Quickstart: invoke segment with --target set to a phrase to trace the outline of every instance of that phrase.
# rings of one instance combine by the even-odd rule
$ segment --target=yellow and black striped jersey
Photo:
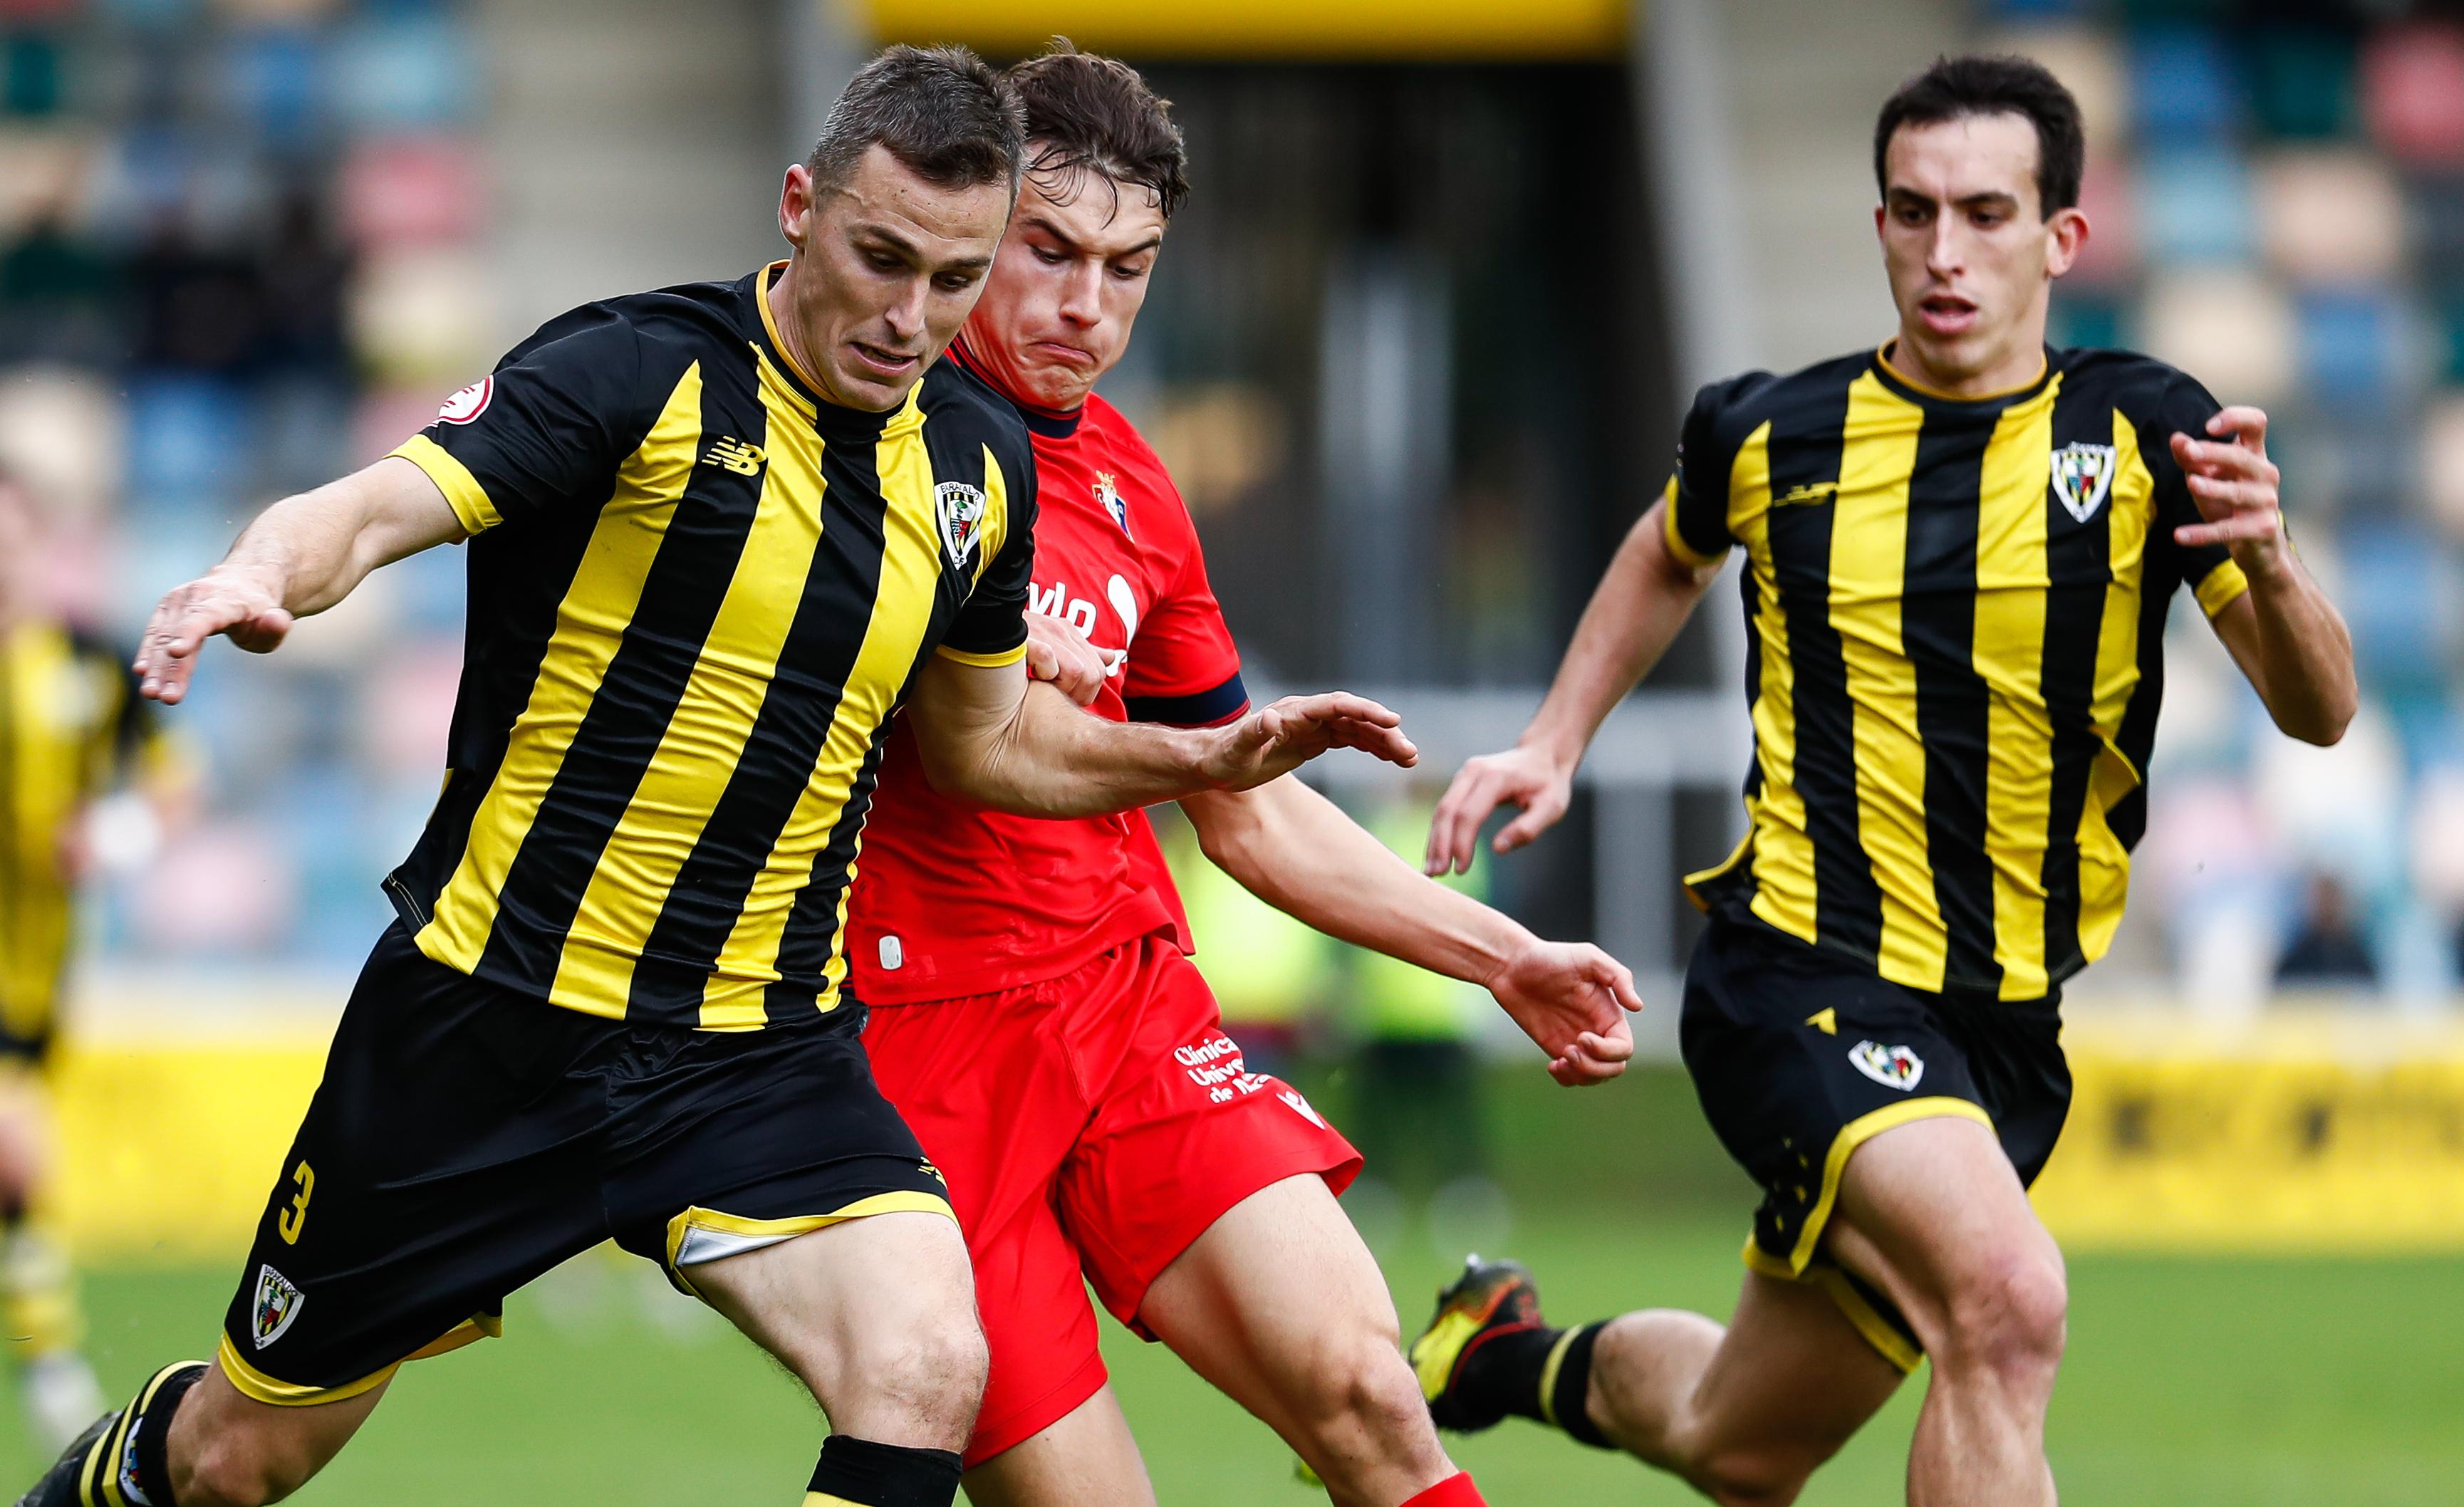
[[[2247,587],[2226,550],[2178,546],[2172,530],[2199,518],[2168,447],[2172,432],[2199,433],[2219,405],[2196,382],[2154,360],[2121,352],[2061,350],[2025,388],[1975,401],[1947,398],[1906,380],[1880,352],[1830,360],[1785,378],[1754,373],[1703,390],[1686,420],[1665,513],[1671,552],[1701,567],[1741,545],[1754,760],[1744,784],[1749,832],[1727,863],[1687,879],[1699,903],[1740,902],[1779,931],[1866,960],[1885,978],[1915,989],[2039,998],[2108,948],[2123,906],[2130,850],[2144,828],[2146,769],[2162,688],[2162,636],[2172,593],[2187,582],[2211,617]]]
[[[86,803],[108,789],[134,762],[155,727],[152,704],[138,698],[127,660],[82,631],[48,620],[30,620],[0,628],[0,1039],[24,1045],[39,1043],[51,1029],[58,986],[74,932],[74,876],[62,868],[63,842]]]
[[[385,885],[423,953],[454,969],[590,1014],[717,1030],[754,1029],[841,1002],[844,914],[884,734],[927,654],[997,666],[1023,655],[1035,488],[1029,440],[1014,409],[952,362],[936,363],[892,413],[831,405],[783,352],[767,307],[776,265],[732,284],[690,285],[587,305],[548,323],[396,452],[427,470],[471,533],[467,649],[442,796],[414,852]]]

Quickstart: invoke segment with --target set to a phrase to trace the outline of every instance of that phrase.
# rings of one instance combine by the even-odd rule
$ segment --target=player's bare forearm
[[[2338,742],[2358,709],[2359,695],[2350,636],[2342,616],[2289,547],[2279,540],[2263,547],[2235,548],[2235,557],[2250,583],[2250,591],[2218,613],[2214,625],[2281,732],[2303,741],[2323,746]]]
[[[1547,1056],[1551,1076],[1567,1087],[1596,1083],[1620,1074],[1634,1050],[1625,1013],[1642,1007],[1629,971],[1594,946],[1543,941],[1507,916],[1416,872],[1325,797],[1287,775],[1249,791],[1206,793],[1181,800],[1208,857],[1258,897],[1331,936],[1484,987]]]
[[[1416,871],[1325,797],[1290,775],[1246,792],[1207,792],[1181,799],[1206,857],[1259,898],[1326,934],[1459,979],[1485,984],[1496,977],[1512,956],[1538,939],[1514,920]]]
[[[1353,747],[1407,767],[1418,758],[1394,713],[1373,702],[1342,693],[1287,698],[1221,728],[1185,729],[1111,721],[1086,712],[1047,683],[1029,683],[1022,664],[988,669],[937,656],[921,676],[909,708],[927,777],[943,793],[1012,814],[1067,819],[1130,810],[1210,790],[1244,789],[1264,783],[1333,748]]]
[[[279,644],[295,619],[323,611],[342,600],[371,570],[419,550],[465,536],[460,523],[433,481],[408,461],[389,457],[353,474],[270,506],[245,529],[225,558],[207,574],[167,593],[155,610],[134,661],[143,694],[170,704],[181,700],[198,654],[209,638],[221,633],[252,652],[267,652]]]
[[[1696,570],[1676,557],[1666,546],[1665,499],[1650,507],[1625,537],[1587,605],[1549,693],[1520,741],[1526,747],[1541,747],[1569,765],[1576,762],[1606,715],[1634,688],[1665,653],[1716,573]]]

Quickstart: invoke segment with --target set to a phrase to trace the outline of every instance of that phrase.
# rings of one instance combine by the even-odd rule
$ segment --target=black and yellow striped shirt
[[[1906,381],[1879,353],[1834,360],[1784,378],[1755,373],[1704,389],[1687,419],[1666,509],[1671,551],[1699,567],[1741,545],[1754,760],[1744,786],[1749,833],[1727,863],[1687,880],[1701,903],[1739,902],[1778,930],[1867,961],[1885,978],[1916,989],[2036,999],[2107,950],[2123,907],[2130,851],[2145,825],[2145,775],[2162,688],[2162,636],[2172,593],[2187,582],[2211,616],[2247,587],[2223,548],[2183,549],[2171,532],[2199,518],[2168,447],[2172,432],[2199,433],[2219,405],[2192,380],[2156,361],[2125,353],[2053,351],[2036,382],[1991,399],[1952,400]]]
[[[23,1047],[39,1046],[53,1027],[59,985],[74,936],[74,878],[61,864],[64,841],[86,804],[127,772],[153,730],[152,704],[139,699],[126,659],[82,632],[52,621],[33,620],[0,627],[0,1038]]]
[[[841,1003],[845,908],[885,732],[928,653],[1000,666],[1022,656],[1035,496],[1031,450],[1017,413],[953,362],[936,363],[895,412],[865,413],[825,403],[782,351],[763,294],[777,266],[732,284],[689,285],[589,305],[549,322],[398,451],[430,474],[472,534],[466,657],[442,797],[419,843],[386,886],[423,952],[447,966],[594,1015],[720,1030],[748,1030]]]

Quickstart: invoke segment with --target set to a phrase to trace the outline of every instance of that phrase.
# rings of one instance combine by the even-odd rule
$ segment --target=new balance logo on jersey
[[[304,1293],[269,1264],[260,1264],[252,1306],[253,1339],[255,1349],[262,1350],[279,1339],[296,1321],[304,1303]]]
[[[1887,1046],[1869,1040],[1861,1040],[1849,1050],[1849,1061],[1859,1073],[1885,1086],[1904,1092],[1912,1091],[1923,1077],[1925,1065],[1921,1058],[1905,1046]]]
[[[730,471],[748,476],[758,474],[766,457],[762,448],[732,437],[721,437],[702,458],[702,464],[721,467]]]

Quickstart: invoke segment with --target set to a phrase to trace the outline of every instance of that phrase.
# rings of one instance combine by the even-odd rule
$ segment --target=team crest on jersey
[[[269,1264],[260,1264],[252,1309],[253,1344],[261,1351],[280,1338],[294,1322],[304,1304],[304,1293]]]
[[[978,488],[957,481],[937,484],[935,495],[939,535],[954,567],[965,569],[978,543],[986,508],[986,495]]]
[[[1860,1040],[1848,1053],[1849,1060],[1858,1071],[1879,1083],[1904,1092],[1912,1091],[1923,1077],[1925,1064],[1919,1056],[1905,1046],[1887,1046],[1869,1040]]]
[[[1096,499],[1124,534],[1129,534],[1125,503],[1118,491],[1115,475],[1109,472],[1097,472],[1093,484],[1093,492]]]
[[[444,422],[457,425],[466,425],[474,421],[485,411],[493,398],[493,375],[459,389],[448,397],[440,407],[438,417]]]
[[[2077,522],[2084,523],[2094,516],[2107,496],[2118,462],[2116,446],[2074,443],[2053,452],[2051,459],[2051,486],[2056,496]]]

